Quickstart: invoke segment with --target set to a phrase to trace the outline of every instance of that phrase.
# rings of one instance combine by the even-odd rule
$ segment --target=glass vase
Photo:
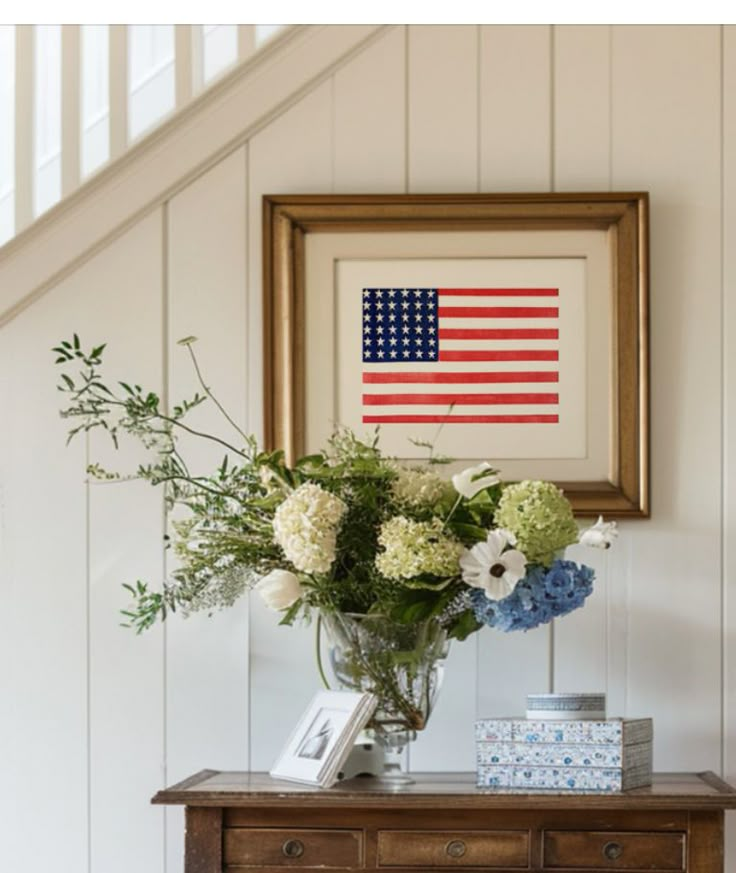
[[[384,752],[384,771],[381,778],[397,786],[413,782],[402,767],[404,749],[426,725],[436,700],[443,676],[443,665],[450,646],[446,633],[438,621],[434,619],[404,625],[381,615],[364,615],[340,613],[322,613],[322,619],[330,645],[330,663],[335,679],[343,690],[372,692],[378,699],[378,705],[368,727]]]

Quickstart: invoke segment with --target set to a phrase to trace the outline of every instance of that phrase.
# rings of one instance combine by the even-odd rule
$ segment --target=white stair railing
[[[255,53],[281,25],[0,25],[0,247],[45,211],[78,188],[90,175],[115,158],[176,110],[180,110],[220,76]]]

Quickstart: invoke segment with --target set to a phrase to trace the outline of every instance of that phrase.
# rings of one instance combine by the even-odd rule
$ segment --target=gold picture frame
[[[332,282],[341,261],[358,258],[369,265],[400,257],[406,246],[424,246],[426,263],[430,263],[440,242],[444,248],[443,263],[471,261],[513,243],[513,257],[529,263],[545,258],[551,263],[574,257],[585,263],[575,240],[604,252],[594,280],[583,280],[595,288],[597,310],[584,323],[597,332],[585,338],[589,350],[603,337],[608,351],[605,364],[596,364],[598,390],[589,393],[606,413],[605,436],[587,437],[590,454],[600,458],[591,477],[569,476],[564,471],[578,467],[542,453],[512,463],[522,472],[527,461],[533,477],[556,480],[571,501],[577,514],[635,518],[649,516],[648,229],[648,196],[645,192],[597,193],[425,195],[267,195],[263,197],[265,441],[268,448],[283,448],[290,460],[313,448],[307,429],[307,393],[310,382],[310,348],[333,343],[330,329],[311,339],[306,328],[310,305],[325,316],[331,307],[312,302],[317,290]],[[319,251],[323,270],[320,281],[314,278]],[[330,393],[311,389],[312,402]],[[339,372],[342,363],[335,359],[325,366]],[[547,463],[553,474],[544,475]],[[470,254],[455,255],[461,248]]]

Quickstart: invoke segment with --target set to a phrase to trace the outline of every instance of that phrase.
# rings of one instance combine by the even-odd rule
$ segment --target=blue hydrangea
[[[489,600],[482,589],[474,589],[470,596],[475,615],[478,621],[503,631],[529,630],[558,617],[563,616],[583,605],[593,588],[594,572],[590,567],[563,560],[555,560],[549,569],[533,565],[508,597],[497,601]]]

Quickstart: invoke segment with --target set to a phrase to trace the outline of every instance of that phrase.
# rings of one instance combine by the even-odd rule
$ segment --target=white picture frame
[[[270,772],[272,778],[326,786],[336,781],[338,772],[348,755],[357,736],[367,723],[375,707],[375,699],[372,695],[338,691],[320,691],[313,698],[294,729]]]

